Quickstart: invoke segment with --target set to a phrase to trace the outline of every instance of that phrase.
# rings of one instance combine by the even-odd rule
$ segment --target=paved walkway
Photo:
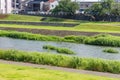
[[[9,64],[15,65],[26,66],[35,67],[40,68],[44,68],[52,70],[56,70],[68,72],[78,73],[83,74],[89,74],[93,75],[106,77],[113,78],[119,78],[120,80],[120,74],[114,74],[110,73],[98,72],[93,71],[81,70],[74,69],[68,68],[57,67],[53,66],[43,65],[33,64],[29,63],[17,62],[12,61],[0,60],[0,63]]]

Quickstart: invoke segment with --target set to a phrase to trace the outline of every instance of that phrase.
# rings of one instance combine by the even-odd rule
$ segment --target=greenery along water
[[[22,32],[8,31],[1,31],[0,29],[0,36],[4,36],[14,38],[24,39],[31,40],[47,41],[57,41],[61,42],[59,41],[64,42],[68,42],[81,43],[93,45],[108,46],[120,47],[120,37],[119,36],[105,35],[98,35],[90,37],[86,36],[69,36],[63,37],[53,36],[49,36],[37,34],[28,33]]]
[[[10,60],[17,61],[28,62],[38,64],[43,64],[57,66],[66,67],[79,69],[83,69],[96,71],[105,72],[115,73],[119,74],[120,72],[120,62],[118,61],[105,60],[88,58],[82,58],[70,56],[60,55],[51,54],[45,53],[45,54],[43,53],[27,52],[12,50],[0,50],[0,59]]]
[[[113,54],[119,53],[119,51],[115,49],[111,48],[107,48],[103,50],[103,52],[110,53],[115,53]]]
[[[59,42],[43,41],[36,41],[30,40],[14,39],[10,38],[0,37],[0,49],[13,49],[20,50],[31,51],[46,52],[52,53],[55,54],[60,54],[55,51],[42,49],[44,48],[42,47],[45,45],[52,45],[52,46],[61,48],[64,47],[68,49],[69,49],[75,53],[77,54],[73,54],[70,56],[77,56],[91,58],[101,58],[113,60],[120,60],[120,49],[119,47],[115,47],[113,48],[119,51],[119,53],[117,54],[111,54],[103,52],[103,50],[107,48],[111,48],[112,47],[97,46],[89,45],[81,44],[73,43],[63,42]]]
[[[44,45],[43,48],[44,49],[50,50],[54,50],[58,52],[58,53],[69,54],[76,54],[74,52],[67,48],[62,48],[64,47],[60,48],[62,47],[57,47],[50,45]]]

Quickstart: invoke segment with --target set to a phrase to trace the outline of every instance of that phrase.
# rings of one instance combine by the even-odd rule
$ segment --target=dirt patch
[[[0,27],[0,30],[9,30],[23,32],[28,32],[36,34],[50,35],[62,36],[75,35],[82,35],[91,36],[99,34],[104,34],[104,32],[100,33],[101,32],[85,32],[75,31],[71,31],[59,30],[55,30],[41,29],[35,29],[21,28],[12,28],[4,27]],[[117,36],[120,36],[120,33],[107,33],[109,34]]]
[[[4,14],[0,14],[0,19],[4,19],[5,18],[9,16],[5,14]]]

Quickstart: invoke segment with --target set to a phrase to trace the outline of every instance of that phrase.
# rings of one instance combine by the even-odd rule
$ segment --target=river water
[[[57,54],[60,54],[54,51],[50,51],[49,49],[49,51],[42,48],[44,45],[50,45],[58,47],[64,47],[69,49],[75,52],[76,54],[72,56],[86,57],[89,58],[100,58],[112,60],[120,60],[120,51],[120,47],[112,47],[115,49],[119,51],[119,54],[112,54],[103,52],[103,49],[107,48],[111,48],[110,47],[96,46],[91,45],[79,44],[73,43],[61,42],[57,42],[41,41],[25,40],[19,39],[15,39],[3,37],[0,37],[0,49],[13,49],[20,50],[31,51],[46,52]]]

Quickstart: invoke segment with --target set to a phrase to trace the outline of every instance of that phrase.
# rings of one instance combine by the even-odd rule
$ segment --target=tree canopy
[[[55,13],[62,13],[69,14],[73,15],[76,11],[77,10],[79,10],[79,6],[78,3],[74,2],[73,2],[70,0],[62,0],[60,1],[58,6],[56,6],[55,10],[54,8],[52,12]]]
[[[120,4],[119,3],[116,3],[113,0],[102,0],[100,3],[95,4],[93,6],[91,6],[92,7],[87,10],[87,13],[91,14],[92,15],[104,16],[104,15],[120,15],[120,7],[119,6]],[[118,6],[117,5],[118,5]],[[116,6],[117,6],[117,7]]]

